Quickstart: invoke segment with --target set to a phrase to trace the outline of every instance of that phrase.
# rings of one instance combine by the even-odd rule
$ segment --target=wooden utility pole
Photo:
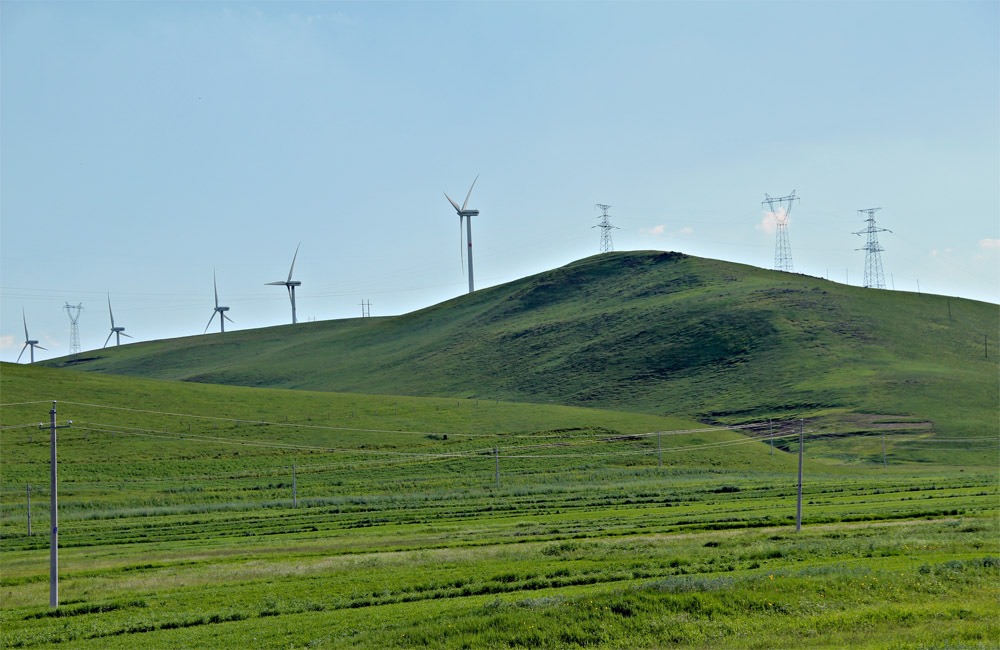
[[[802,486],[803,464],[803,443],[804,439],[803,428],[803,420],[800,419],[799,461],[798,464],[798,481],[797,504],[796,527],[796,532],[801,531],[802,503]]]
[[[57,478],[57,429],[69,427],[73,421],[69,421],[66,425],[57,426],[57,415],[56,402],[52,401],[49,426],[50,432],[50,449],[51,453],[50,466],[50,528],[51,532],[50,543],[50,608],[58,608],[58,501]],[[44,428],[45,424],[39,424],[39,428]]]

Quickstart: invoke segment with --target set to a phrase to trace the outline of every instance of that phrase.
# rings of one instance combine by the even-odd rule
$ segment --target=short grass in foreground
[[[7,647],[129,648],[134,647],[272,647],[355,648],[418,647],[732,647],[991,648],[997,640],[997,585],[1000,573],[995,519],[954,518],[883,524],[831,524],[809,527],[798,535],[786,528],[708,531],[679,535],[652,534],[498,544],[467,548],[449,546],[344,555],[324,550],[318,540],[288,538],[241,552],[157,547],[124,551],[137,565],[120,565],[125,558],[99,548],[87,571],[76,572],[65,582],[72,599],[56,612],[24,601],[44,597],[47,582],[4,580],[3,638]]]

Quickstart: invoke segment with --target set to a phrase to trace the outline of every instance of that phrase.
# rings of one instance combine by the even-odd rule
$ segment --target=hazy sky
[[[264,283],[284,279],[298,242],[299,320],[359,317],[361,300],[371,300],[371,315],[400,314],[462,294],[468,285],[460,264],[458,219],[441,190],[461,202],[476,174],[481,175],[471,199],[477,288],[499,284],[599,252],[595,203],[612,204],[615,249],[673,250],[772,268],[775,238],[759,206],[765,195],[798,194],[788,228],[796,271],[860,285],[864,266],[861,208],[879,207],[886,285],[903,289],[1000,301],[1000,55],[998,2],[603,2],[291,3],[20,2],[3,0],[0,105],[0,288],[0,360],[14,360],[23,345],[22,307],[43,359],[68,353],[70,324],[62,305],[84,303],[80,326],[83,349],[99,348],[110,330],[106,298],[110,291],[117,322],[139,341],[201,333],[213,311],[212,274],[216,269],[220,298],[239,330],[290,321],[286,290]]]

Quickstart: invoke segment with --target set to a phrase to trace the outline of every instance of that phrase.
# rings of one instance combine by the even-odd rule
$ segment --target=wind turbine
[[[224,325],[225,320],[235,322],[224,313],[230,309],[228,306],[219,306],[217,287],[215,272],[213,269],[213,284],[215,292],[215,305],[213,313],[205,329],[206,333],[212,321],[217,313],[220,317],[220,330],[223,334],[225,332]]]
[[[295,300],[295,287],[300,286],[301,282],[292,280],[292,275],[300,244],[299,244],[296,249],[292,262],[287,280],[265,283],[268,285],[282,285],[286,287],[288,291],[291,304],[292,314],[292,322],[293,324],[297,323]]]
[[[107,345],[112,335],[116,336],[116,346],[120,346],[120,337],[125,336],[129,338],[133,338],[131,336],[124,333],[125,329],[124,327],[116,327],[114,321],[113,313],[110,300],[110,294],[108,294],[109,313],[111,322],[111,330],[102,348],[106,348]]]
[[[19,363],[21,357],[26,349],[30,347],[30,363],[34,364],[34,348],[45,350],[47,349],[39,345],[37,340],[31,340],[27,330],[26,319],[22,308],[22,318],[24,323],[25,337],[25,342],[17,359],[16,363]]]
[[[478,179],[478,174],[468,193],[464,203],[461,207],[445,193],[445,196],[455,209],[460,219],[460,239],[461,235],[462,218],[467,218],[466,224],[467,228],[467,240],[469,279],[469,291],[470,295],[474,291],[473,270],[472,240],[471,233],[471,216],[478,216],[480,211],[467,209],[468,201],[475,184]]]

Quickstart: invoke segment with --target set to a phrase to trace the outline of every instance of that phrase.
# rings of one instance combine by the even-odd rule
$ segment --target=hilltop
[[[956,298],[850,287],[812,277],[674,253],[645,251],[604,254],[400,316],[318,322],[140,343],[46,361],[44,365],[127,375],[207,383],[359,393],[484,398],[590,406],[728,422],[808,416],[842,427],[873,419],[862,415],[898,416],[930,424],[936,431],[996,434],[998,359],[984,357],[984,337],[998,341],[998,305]]]

